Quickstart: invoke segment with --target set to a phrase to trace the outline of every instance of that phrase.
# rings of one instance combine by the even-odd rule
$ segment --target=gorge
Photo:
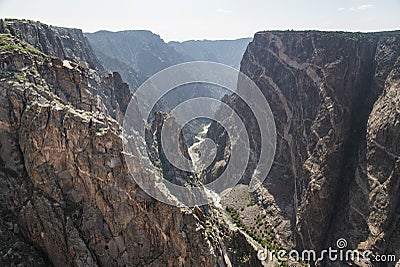
[[[84,33],[80,30],[51,26],[35,21],[6,19],[0,36],[0,265],[13,266],[304,266],[305,262],[260,261],[257,253],[262,248],[307,250],[312,249],[319,252],[328,247],[335,247],[337,239],[346,239],[348,249],[363,251],[371,250],[374,255],[395,255],[397,260],[380,265],[374,261],[337,261],[309,262],[313,266],[400,266],[400,32],[352,33],[346,32],[294,31],[268,31],[255,33],[254,38],[234,41],[234,53],[225,58],[216,54],[228,47],[211,50],[212,45],[201,43],[166,43],[152,32]],[[130,173],[123,154],[124,132],[122,122],[133,92],[151,75],[174,64],[212,58],[218,62],[237,66],[245,74],[259,87],[270,105],[275,121],[277,136],[276,152],[272,168],[263,184],[255,192],[248,192],[248,184],[260,155],[260,131],[248,106],[235,94],[222,96],[202,87],[179,99],[197,96],[220,98],[242,118],[249,134],[251,157],[241,182],[219,201],[195,208],[169,206],[150,197],[135,183],[132,174],[149,180],[154,174],[146,170],[139,159]],[[156,112],[148,128],[147,145],[151,160],[159,163],[162,174],[175,183],[192,180],[193,184],[210,182],[224,170],[230,158],[230,141],[220,123],[212,122],[204,136],[215,141],[217,153],[213,163],[193,181],[193,175],[174,168],[165,160],[160,142],[160,131],[168,115]],[[181,149],[188,158],[191,144],[180,134]],[[198,45],[201,56],[192,51]],[[162,107],[170,109],[172,99]]]

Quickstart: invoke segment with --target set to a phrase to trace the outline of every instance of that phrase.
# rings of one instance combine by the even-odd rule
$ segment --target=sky
[[[118,31],[123,30],[149,30],[160,35],[166,41],[202,40],[234,39],[253,36],[255,32],[263,30],[302,30],[306,29],[321,30],[365,31],[400,30],[400,0],[274,0],[196,0],[115,0],[111,1],[97,0],[0,0],[0,18],[22,18],[36,20],[52,25],[79,28],[86,32],[94,32],[100,30]]]

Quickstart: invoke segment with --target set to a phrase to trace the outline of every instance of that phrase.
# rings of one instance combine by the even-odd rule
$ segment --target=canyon
[[[139,41],[127,41],[108,32],[85,34],[80,30],[50,26],[39,22],[7,19],[0,34],[0,265],[11,266],[274,266],[304,266],[303,262],[260,261],[256,254],[262,247],[320,251],[330,246],[335,248],[337,239],[346,239],[348,249],[371,250],[373,255],[394,254],[398,260],[384,266],[400,266],[400,32],[359,33],[304,31],[273,31],[257,32],[252,39],[242,39],[234,55],[224,58],[215,55],[205,44],[197,58],[192,43],[165,43],[151,32],[128,32],[129,37]],[[248,185],[260,157],[260,129],[249,107],[235,94],[221,96],[201,87],[185,96],[180,96],[179,101],[195,96],[219,97],[243,119],[249,136],[251,156],[244,175],[239,184],[215,203],[195,208],[169,206],[150,197],[135,182],[131,175],[151,180],[154,174],[146,170],[138,159],[130,173],[123,154],[123,141],[129,137],[122,129],[122,122],[133,92],[145,79],[166,67],[194,59],[217,59],[234,67],[241,56],[240,68],[260,89],[270,105],[275,121],[277,136],[276,152],[272,168],[263,184],[252,193]],[[160,131],[168,116],[164,111],[177,104],[167,99],[167,103],[153,117],[146,136],[147,148],[152,162],[156,162],[167,179],[177,184],[189,181],[195,184],[210,182],[224,170],[230,159],[230,141],[220,123],[212,122],[203,134],[216,142],[217,153],[213,163],[193,181],[193,174],[176,169],[165,160],[160,142]],[[374,261],[311,262],[311,266],[380,266]],[[185,143],[186,133],[179,136],[181,150],[189,158],[190,142]],[[131,53],[130,61],[122,61],[126,57],[121,44]],[[120,44],[110,48],[111,40],[120,40]],[[143,36],[154,41],[146,43]]]

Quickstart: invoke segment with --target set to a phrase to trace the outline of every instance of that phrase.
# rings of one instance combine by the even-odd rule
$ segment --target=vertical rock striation
[[[273,167],[264,184],[254,195],[267,215],[265,220],[275,229],[278,238],[284,246],[319,250],[335,243],[337,237],[347,237],[352,248],[372,249],[375,253],[387,251],[395,239],[398,222],[399,170],[399,153],[398,140],[399,136],[398,83],[398,61],[400,54],[400,36],[398,32],[371,33],[311,32],[258,32],[246,50],[240,69],[257,84],[269,102],[274,115],[278,137],[277,148]],[[253,154],[243,181],[250,180],[259,153],[258,128],[245,104],[234,95],[226,100],[246,121],[252,144]],[[209,137],[218,140],[219,155],[209,173],[208,177],[214,177],[226,160],[227,141],[223,131],[215,124],[210,127]],[[398,244],[394,250],[399,255]]]

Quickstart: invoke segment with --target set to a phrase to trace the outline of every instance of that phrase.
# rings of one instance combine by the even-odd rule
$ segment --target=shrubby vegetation
[[[0,33],[0,53],[5,52],[17,51],[25,53],[30,53],[38,55],[42,55],[44,54],[32,46],[24,42],[17,39],[8,33]]]
[[[244,224],[238,213],[234,208],[230,207],[226,207],[226,211],[228,212],[234,223],[262,246],[269,249],[273,249],[277,250],[280,249],[279,245],[276,243],[275,236],[271,231],[269,231],[266,237],[266,239],[264,239],[259,236],[251,229]]]
[[[269,230],[265,239],[264,239],[259,236],[251,229],[245,225],[240,217],[239,213],[232,207],[226,207],[226,210],[236,225],[238,227],[241,229],[264,248],[266,248],[271,251],[278,251],[282,249],[277,243],[274,233],[270,232]],[[282,266],[288,266],[286,262],[280,262],[281,267]],[[258,217],[258,222],[260,222],[262,218]]]

